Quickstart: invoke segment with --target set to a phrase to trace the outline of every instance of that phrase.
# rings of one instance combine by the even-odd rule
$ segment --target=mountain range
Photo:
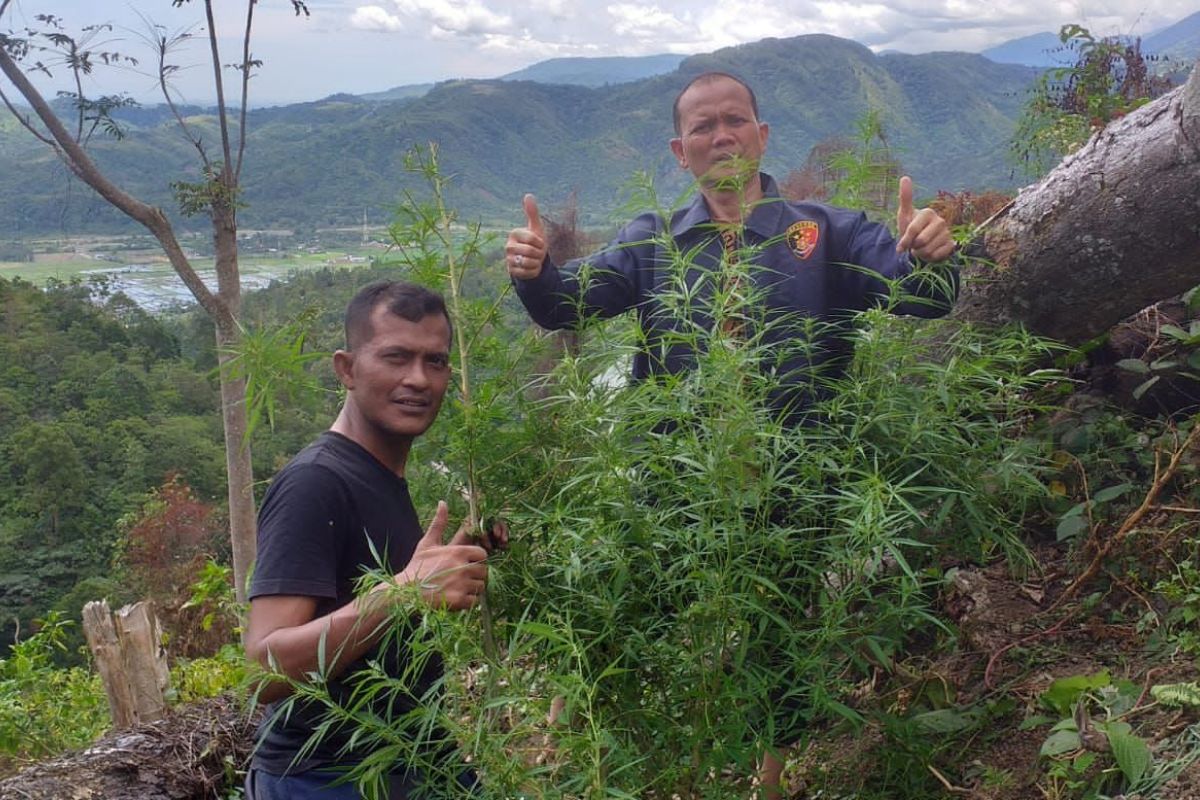
[[[636,57],[555,58],[536,63],[523,69],[501,76],[500,80],[528,80],[546,83],[560,83],[593,87],[628,82],[670,72],[676,69],[686,56],[678,54],[659,54]]]
[[[499,80],[527,80],[594,87],[631,81],[671,72],[677,68],[686,56],[675,54],[661,54],[639,57],[573,57],[548,59],[516,72],[500,76]],[[1009,63],[1042,68],[1067,66],[1074,62],[1074,53],[1061,42],[1058,33],[1042,32],[1013,39],[983,50],[980,54],[997,63]],[[1189,63],[1200,57],[1200,11],[1177,22],[1145,35],[1142,42],[1142,52]],[[398,86],[384,91],[358,95],[365,100],[392,100],[412,98],[427,93],[432,83]],[[885,51],[880,55],[896,55],[897,51]],[[1126,40],[1133,42],[1134,36],[1120,36]]]
[[[417,186],[417,179],[404,170],[404,153],[413,146],[437,141],[444,170],[455,176],[451,199],[465,215],[503,226],[520,219],[520,195],[532,190],[550,210],[577,189],[581,215],[586,224],[603,224],[618,216],[630,177],[641,171],[653,177],[667,203],[688,184],[668,152],[671,101],[689,76],[708,70],[725,70],[745,76],[757,89],[763,118],[772,126],[765,168],[780,177],[802,165],[817,142],[853,133],[855,121],[871,109],[878,110],[894,153],[926,197],[940,189],[1012,188],[1016,182],[1006,155],[1009,138],[1036,70],[965,53],[877,55],[861,44],[823,34],[767,40],[684,58],[672,71],[594,87],[507,79],[442,82],[425,92],[387,101],[340,94],[317,102],[252,110],[241,221],[246,228],[309,228],[386,221],[404,189]],[[125,225],[123,219],[70,177],[54,157],[6,115],[0,117],[0,237],[54,231],[103,230]],[[122,112],[129,135],[120,141],[96,140],[92,148],[97,161],[130,190],[168,209],[175,208],[167,182],[198,179],[193,149],[180,138],[166,110],[153,107]],[[185,109],[189,122],[210,146],[216,141],[212,109]]]
[[[1036,67],[1058,67],[1074,63],[1073,52],[1065,46],[1057,33],[1043,32],[1008,41],[982,51],[983,56],[1000,63],[1013,63]],[[1185,63],[1194,62],[1200,55],[1200,12],[1196,12],[1173,24],[1140,37],[1142,53]],[[1123,34],[1122,39],[1131,43],[1136,37]],[[1096,35],[1100,35],[1100,31],[1092,31]]]

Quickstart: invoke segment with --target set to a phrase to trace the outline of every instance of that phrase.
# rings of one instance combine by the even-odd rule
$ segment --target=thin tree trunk
[[[1034,332],[1077,346],[1104,333],[1119,321],[1156,302],[1179,294],[1200,283],[1200,66],[1185,85],[1108,125],[1039,183],[1022,191],[1012,204],[986,226],[978,249],[995,265],[970,268],[955,314],[962,319],[991,324],[1018,321]]]
[[[246,600],[246,581],[256,554],[256,518],[250,445],[246,440],[247,420],[244,399],[245,381],[221,379],[220,388],[226,459],[230,533],[236,597],[240,604]],[[218,329],[217,342],[219,349],[233,345],[237,341],[228,339]],[[223,366],[229,356],[221,355],[218,359]]]
[[[232,351],[241,340],[241,332],[236,320],[240,311],[241,294],[237,244],[235,211],[227,206],[217,206],[212,213],[215,247],[215,261],[218,284],[218,296],[226,313],[215,319],[216,341],[220,371],[220,388],[226,462],[230,533],[236,597],[239,603],[246,601],[246,581],[256,554],[256,516],[253,492],[253,474],[250,445],[247,437],[248,423],[245,401],[245,380],[228,378],[224,365],[233,357]]]

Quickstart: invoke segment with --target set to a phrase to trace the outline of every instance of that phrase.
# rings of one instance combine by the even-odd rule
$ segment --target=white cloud
[[[350,19],[349,23],[352,28],[371,31],[398,31],[403,30],[404,26],[401,19],[389,13],[383,8],[376,6],[362,6],[355,9]]]
[[[510,16],[492,11],[489,7],[476,0],[392,0],[401,15],[430,26],[437,33],[452,36],[475,36],[509,32],[514,24]]]
[[[1098,35],[1121,33],[1146,36],[1197,11],[1199,0],[308,0],[313,16],[296,18],[287,2],[261,3],[255,17],[254,55],[267,63],[255,78],[254,101],[277,102],[310,99],[340,91],[364,92],[396,85],[464,77],[494,77],[546,59],[567,56],[635,56],[668,52],[692,54],[772,37],[825,33],[853,39],[874,48],[918,53],[939,50],[977,51],[1020,36],[1059,29],[1064,23],[1079,22]],[[172,28],[203,23],[202,4],[192,2],[174,10],[160,0],[54,0],[50,5],[72,25],[110,21],[122,27],[141,29],[136,8]],[[218,27],[232,48],[241,47],[235,33],[244,21],[244,2],[215,3]],[[130,82],[142,78],[114,72],[94,76],[106,92],[134,90],[144,102],[156,102],[157,96]],[[180,76],[181,89],[197,102],[211,102],[211,76],[198,68]],[[9,21],[18,26],[31,22],[35,3],[11,4]],[[205,51],[198,40],[190,63],[203,63]]]
[[[685,33],[689,27],[675,15],[655,5],[643,5],[635,3],[618,3],[607,6],[606,11],[612,19],[612,30],[620,37],[631,37],[642,40],[648,40],[663,36],[678,36]]]
[[[538,53],[538,61],[559,57],[602,56],[612,55],[614,50],[602,44],[573,41],[542,41],[534,38],[526,29],[518,35],[502,34],[489,34],[483,37],[483,41],[479,46],[480,50],[498,54],[520,56],[533,52]]]
[[[827,24],[823,23],[810,4],[793,2],[764,6],[745,0],[733,0],[727,3],[714,5],[700,16],[698,23],[700,49],[710,50],[771,37],[783,38],[812,33],[829,33],[833,32]]]
[[[567,19],[570,14],[570,0],[529,0],[527,7],[532,11],[545,13],[557,20]]]
[[[503,68],[561,56],[638,55],[667,52],[699,53],[766,38],[822,33],[853,39],[874,48],[918,52],[953,49],[978,50],[1011,38],[1041,31],[1056,31],[1064,22],[1079,21],[1101,35],[1113,33],[1147,33],[1193,12],[1195,0],[1138,0],[1140,9],[1129,9],[1129,0],[1089,0],[1085,7],[1077,0],[821,0],[610,0],[603,4],[591,0],[375,0],[378,5],[361,7],[352,18],[353,27],[377,30],[403,30],[435,40],[444,48],[459,46],[460,52],[446,54],[448,63],[463,64],[484,54],[505,59]],[[487,74],[487,65],[481,60],[473,74]]]

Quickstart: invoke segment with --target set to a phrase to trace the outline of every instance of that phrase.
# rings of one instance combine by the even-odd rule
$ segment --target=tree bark
[[[166,711],[165,693],[169,685],[169,672],[159,624],[150,604],[144,601],[123,607],[113,615],[106,600],[88,602],[82,609],[83,626],[87,641],[106,691],[114,728],[118,729],[161,719]]]
[[[955,317],[987,324],[1021,323],[1033,332],[1076,346],[1104,333],[1121,320],[1154,303],[1179,294],[1200,283],[1200,68],[1194,68],[1186,84],[1105,127],[1037,184],[1024,189],[1007,209],[987,224],[974,249],[992,263],[968,268]]]
[[[121,651],[126,677],[130,684],[134,701],[133,720],[137,722],[151,722],[162,718],[166,710],[166,691],[169,686],[169,672],[166,653],[163,647],[161,627],[149,603],[143,601],[121,608],[116,612],[114,621],[121,646]]]
[[[125,677],[120,643],[107,600],[88,602],[82,609],[83,629],[97,672],[100,676],[105,690],[114,727],[120,729],[133,724],[136,716],[133,711],[135,705],[132,695],[132,687]]]
[[[228,313],[215,320],[217,350],[221,372],[220,387],[226,461],[229,516],[236,598],[240,604],[246,601],[246,581],[256,554],[256,514],[253,493],[253,474],[245,397],[245,379],[233,379],[226,374],[225,366],[232,357],[232,349],[241,341],[241,330],[236,322],[240,312],[241,293],[235,210],[227,204],[215,206],[212,214],[215,250],[215,267],[218,283],[218,296]],[[223,178],[230,175],[227,167]]]

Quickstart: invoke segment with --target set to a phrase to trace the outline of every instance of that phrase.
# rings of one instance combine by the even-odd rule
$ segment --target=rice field
[[[19,278],[42,286],[53,280],[63,281],[107,278],[111,290],[124,292],[142,307],[155,312],[194,302],[189,292],[160,251],[146,250],[113,250],[77,247],[69,250],[53,252],[35,252],[33,262],[0,262],[0,278],[9,279]],[[266,287],[273,279],[286,277],[289,273],[329,267],[351,267],[364,265],[384,251],[379,246],[322,250],[309,250],[272,254],[241,254],[240,265],[243,289],[250,290]],[[212,258],[193,258],[192,263],[206,283],[215,289],[215,274]]]

